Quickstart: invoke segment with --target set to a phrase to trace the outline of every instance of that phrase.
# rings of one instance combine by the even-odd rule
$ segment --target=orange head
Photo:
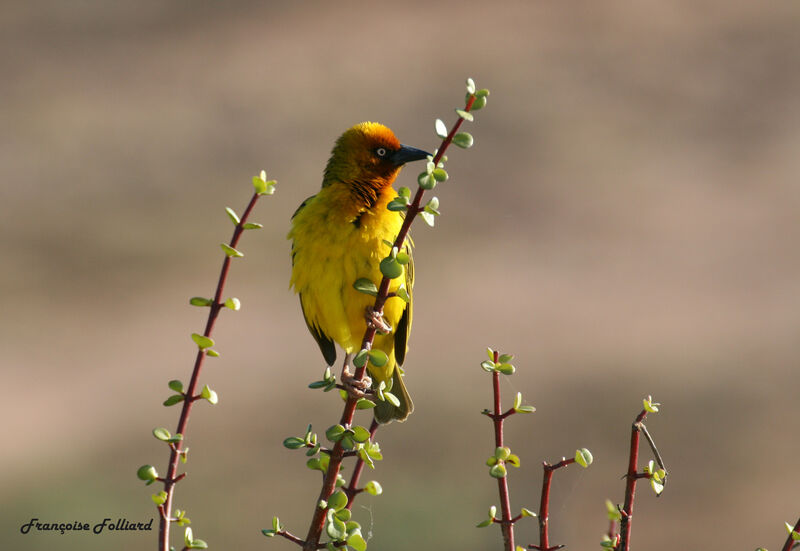
[[[382,124],[371,122],[364,122],[350,128],[339,137],[333,149],[324,174],[323,187],[338,182],[353,186],[364,186],[374,189],[379,189],[391,185],[403,165],[407,162],[426,158],[429,154],[422,150],[401,144],[390,129]]]

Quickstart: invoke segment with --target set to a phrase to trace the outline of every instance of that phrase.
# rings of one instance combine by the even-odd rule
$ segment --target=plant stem
[[[176,478],[179,460],[185,439],[187,427],[197,387],[200,374],[206,355],[206,349],[199,349],[196,356],[190,382],[184,393],[185,397],[175,433],[183,435],[183,439],[175,444],[171,450],[167,473],[164,479],[164,490],[167,495],[166,502],[160,507],[159,538],[159,551],[169,551],[169,539],[172,504],[175,484],[181,477]],[[212,304],[210,305],[208,317],[203,335],[210,338],[220,310],[223,306],[222,298],[230,267],[232,257],[225,255]],[[237,246],[247,220],[260,196],[258,193],[254,193],[239,222],[235,227],[229,246],[233,248]]]
[[[640,436],[639,424],[643,421],[647,414],[647,410],[643,410],[636,418],[632,426],[628,470],[626,476],[626,486],[625,499],[620,522],[620,541],[617,549],[621,551],[629,551],[630,547],[630,538],[636,483],[639,477],[637,471]]]
[[[781,551],[790,551],[797,543],[797,541],[793,540],[791,533],[790,533]],[[800,520],[799,518],[792,531],[800,532]]]
[[[502,513],[501,520],[501,530],[503,537],[505,551],[514,551],[515,549],[513,524],[511,514],[509,492],[507,480],[507,475],[497,479]],[[494,426],[496,447],[504,447],[504,423],[505,417],[501,410],[500,384],[499,386],[500,374],[497,370],[492,373],[494,408],[492,418]],[[494,362],[499,363],[499,352],[494,350]]]

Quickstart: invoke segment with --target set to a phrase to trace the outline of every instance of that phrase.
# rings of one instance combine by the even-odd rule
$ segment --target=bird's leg
[[[361,379],[356,379],[350,371],[349,366],[354,354],[346,354],[344,361],[340,379],[344,390],[351,396],[357,399],[364,398],[370,390],[372,383],[371,378],[365,373]]]
[[[373,307],[369,306],[366,310],[366,319],[368,327],[375,329],[378,332],[382,334],[387,334],[391,332],[392,328],[384,319],[382,313],[377,312]]]

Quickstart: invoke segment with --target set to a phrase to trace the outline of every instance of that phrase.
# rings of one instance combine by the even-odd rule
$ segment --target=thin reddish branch
[[[539,545],[529,546],[530,548],[545,551],[551,551],[556,549],[560,549],[564,545],[559,545],[554,547],[550,547],[549,540],[549,515],[550,493],[553,475],[554,471],[575,462],[574,458],[569,459],[564,459],[553,465],[543,461],[543,479],[538,518],[539,526],[540,540]]]
[[[358,486],[365,463],[359,456],[354,467],[353,473],[347,486],[344,491],[348,499],[347,508],[351,510],[354,502],[353,498],[364,490]],[[380,425],[374,418],[370,427],[370,442],[374,439],[375,434]]]
[[[501,517],[500,521],[505,551],[515,551],[514,532],[513,523],[511,514],[509,492],[507,480],[507,475],[497,479],[501,508]],[[504,447],[504,422],[505,418],[502,414],[501,409],[500,382],[500,374],[497,370],[492,372],[494,412],[491,417],[493,421],[495,436],[495,443],[496,447]],[[499,363],[499,352],[494,350],[494,356],[493,360],[495,364]]]
[[[635,494],[636,482],[640,478],[637,473],[640,438],[640,432],[639,428],[647,414],[647,410],[642,410],[632,425],[629,458],[628,470],[626,474],[626,485],[625,500],[623,508],[621,512],[620,529],[620,541],[617,549],[621,551],[629,551],[630,545],[631,524],[632,520]]]
[[[792,534],[790,533],[781,551],[791,551],[798,542],[792,538]],[[794,526],[792,531],[800,532],[800,518]]]
[[[335,489],[335,483],[339,474],[343,457],[343,449],[338,441],[331,452],[328,469],[324,477],[322,487],[314,511],[307,536],[303,546],[303,551],[315,551],[318,547],[325,520],[325,510],[318,507],[318,503],[329,498]],[[393,244],[398,250],[402,250],[408,235],[410,227],[417,215],[423,210],[420,206],[425,190],[419,186],[412,201],[408,206],[408,210],[400,230]],[[384,276],[379,285],[373,309],[376,314],[382,315],[384,306],[389,296],[389,287],[391,279]],[[464,121],[460,116],[454,126],[443,141],[433,159],[434,164],[438,164]],[[353,422],[357,401],[355,397],[349,395],[339,423],[345,427],[350,427]],[[376,333],[376,328],[369,323],[362,339],[361,349],[371,350]],[[356,368],[354,375],[356,381],[363,380],[366,370],[366,364]],[[464,109],[467,113],[472,107],[476,98],[473,94],[468,100]]]
[[[173,446],[170,456],[167,473],[164,479],[164,490],[167,495],[166,501],[161,507],[162,512],[159,527],[159,551],[166,551],[170,549],[169,543],[170,517],[175,484],[184,476],[176,477],[180,457],[189,419],[200,374],[206,355],[206,350],[198,349],[189,385],[183,394],[188,398],[184,400],[175,434],[181,434],[184,438]],[[229,271],[232,258],[226,254],[223,263],[203,335],[207,338],[211,336],[219,312],[223,305],[222,298]],[[229,246],[235,249],[244,230],[244,225],[261,195],[254,193],[234,230]]]

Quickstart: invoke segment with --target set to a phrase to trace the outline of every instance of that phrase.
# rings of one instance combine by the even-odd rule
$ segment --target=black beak
[[[431,154],[423,150],[405,145],[401,145],[400,149],[391,154],[391,162],[396,166],[401,166],[409,162],[425,159],[427,157]]]

